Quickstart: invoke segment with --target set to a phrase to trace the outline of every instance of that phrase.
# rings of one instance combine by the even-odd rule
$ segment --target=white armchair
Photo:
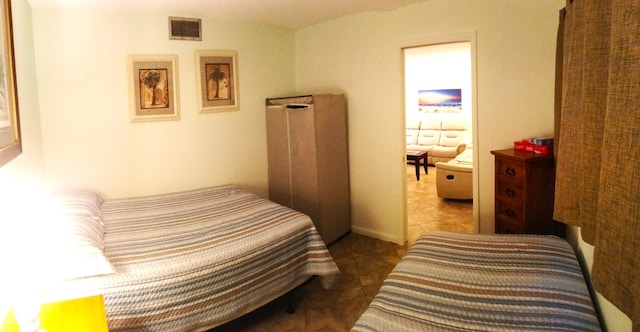
[[[436,184],[438,197],[442,198],[459,199],[473,199],[473,188],[472,184],[473,164],[473,149],[467,149],[453,159],[447,162],[436,162]]]

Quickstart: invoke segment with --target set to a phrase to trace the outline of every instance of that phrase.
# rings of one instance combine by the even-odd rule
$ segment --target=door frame
[[[406,132],[406,112],[405,59],[405,49],[443,44],[466,42],[470,42],[471,80],[471,94],[472,98],[471,103],[473,155],[473,167],[474,171],[472,176],[473,192],[473,233],[479,233],[479,211],[480,201],[479,192],[478,151],[480,150],[478,138],[477,85],[477,65],[476,61],[477,53],[476,30],[463,32],[437,35],[409,39],[401,41],[398,46],[401,53],[402,78],[403,114],[402,133]],[[403,244],[406,241],[408,229],[408,205],[406,175],[406,168],[402,168],[404,210],[404,219],[401,236]],[[406,142],[403,141],[404,158],[406,159]]]

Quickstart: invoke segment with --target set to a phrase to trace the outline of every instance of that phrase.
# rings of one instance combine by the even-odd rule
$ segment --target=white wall
[[[33,45],[31,9],[25,0],[12,0],[15,63],[17,78],[18,104],[21,122],[21,131],[23,152],[14,159],[0,168],[0,206],[2,213],[0,217],[0,260],[3,264],[4,271],[0,275],[0,316],[4,317],[6,310],[11,304],[10,295],[19,286],[14,278],[16,273],[7,272],[7,260],[15,259],[15,248],[10,246],[15,238],[15,231],[21,227],[18,213],[23,213],[25,208],[30,209],[35,208],[31,203],[26,206],[16,206],[15,201],[16,197],[23,197],[32,198],[41,191],[44,177],[44,168],[39,110],[38,111],[34,51]]]
[[[108,197],[115,197],[166,192],[212,185],[232,183],[267,197],[266,136],[264,108],[266,98],[294,93],[294,36],[291,30],[214,19],[202,18],[203,41],[168,40],[168,17],[177,14],[34,10],[33,19],[38,83],[48,187],[53,188],[76,187],[98,190]],[[179,104],[181,119],[177,121],[130,123],[127,56],[131,54],[177,54],[178,61]],[[238,51],[239,99],[240,110],[236,112],[198,114],[196,99],[194,51],[205,49]]]
[[[408,40],[475,30],[477,38],[477,86],[478,142],[474,142],[474,149],[478,149],[479,196],[474,203],[479,207],[479,232],[492,233],[494,229],[493,174],[493,160],[490,150],[511,147],[515,139],[553,133],[553,98],[556,35],[559,11],[565,3],[561,0],[543,1],[493,0],[470,1],[458,0],[430,0],[389,12],[373,12],[357,14],[296,31],[296,72],[298,89],[306,92],[329,91],[345,91],[349,99],[349,133],[353,229],[393,241],[403,238],[403,217],[406,212],[403,189],[405,173],[403,162],[404,133],[402,59],[401,47]]]
[[[452,119],[458,119],[468,121],[469,139],[471,135],[472,98],[471,65],[471,42],[457,42],[450,43],[408,48],[404,49],[405,107],[406,119],[437,119],[441,120]],[[432,90],[435,89],[462,89],[462,108],[460,113],[429,113],[424,110],[421,111],[418,102],[419,90]]]
[[[630,318],[623,313],[603,296],[599,293],[596,292],[596,296],[595,301],[601,315],[602,323],[606,327],[608,331],[632,331],[632,323]],[[593,261],[594,247],[581,239],[580,228],[576,227],[568,227],[567,238],[574,248],[583,266],[585,266],[587,270],[587,274],[591,276]]]

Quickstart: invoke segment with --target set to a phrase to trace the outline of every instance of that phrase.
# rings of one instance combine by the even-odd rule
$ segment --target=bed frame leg
[[[287,303],[287,308],[286,312],[289,314],[294,314],[295,312],[294,294],[294,292],[292,289],[287,295],[287,299],[288,305]]]

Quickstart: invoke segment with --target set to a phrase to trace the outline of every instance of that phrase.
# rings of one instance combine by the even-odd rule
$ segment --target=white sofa
[[[434,165],[438,162],[446,162],[453,159],[465,150],[467,137],[467,125],[465,121],[457,120],[408,120],[406,126],[406,147],[407,151],[425,151],[428,153],[427,158],[427,164]]]
[[[435,166],[436,168],[436,180],[437,194],[439,198],[459,199],[464,200],[473,198],[472,173],[473,175],[473,149],[467,149],[451,160],[447,162],[437,162]]]

